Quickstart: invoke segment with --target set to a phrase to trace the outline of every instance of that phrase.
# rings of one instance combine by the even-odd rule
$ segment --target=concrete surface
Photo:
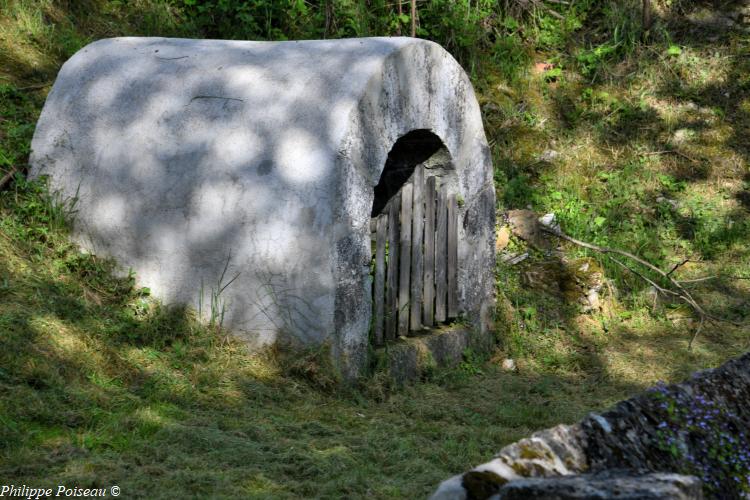
[[[413,130],[429,130],[441,139],[451,155],[456,175],[455,189],[462,199],[459,245],[459,305],[477,329],[485,332],[491,316],[494,260],[494,194],[491,163],[479,108],[468,78],[456,61],[436,43],[410,38],[376,38],[321,41],[260,42],[150,38],[117,38],[97,41],[80,50],[63,66],[44,106],[32,144],[31,176],[49,175],[50,188],[66,200],[78,196],[74,236],[85,250],[115,258],[125,272],[132,267],[139,282],[167,303],[203,304],[203,315],[207,316],[212,294],[237,277],[217,298],[226,309],[225,325],[255,347],[281,340],[312,344],[330,342],[346,374],[354,377],[365,364],[371,311],[369,222],[374,192],[389,151],[398,138]]]

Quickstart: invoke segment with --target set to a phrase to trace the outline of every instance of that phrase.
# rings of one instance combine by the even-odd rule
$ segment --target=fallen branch
[[[706,319],[713,322],[724,322],[743,327],[744,323],[737,322],[726,318],[718,317],[706,311],[696,300],[688,290],[684,288],[682,284],[671,276],[676,269],[688,261],[687,260],[675,266],[668,273],[636,255],[626,251],[614,248],[604,247],[576,239],[555,228],[540,223],[542,231],[584,248],[605,254],[616,263],[653,286],[657,293],[674,297],[688,304],[694,311],[700,319],[700,323],[689,343],[689,349],[700,332]],[[632,260],[659,275],[671,285],[670,287],[663,286],[612,256],[611,254],[620,255]]]
[[[22,87],[18,87],[17,90],[21,91],[32,90],[37,90],[51,86],[54,82],[46,82],[44,83],[34,84]]]
[[[691,261],[690,259],[684,259],[684,260],[674,265],[672,269],[667,273],[668,276],[673,274],[676,270],[685,264]]]
[[[704,322],[704,318],[701,318],[700,322],[689,342],[688,347],[689,351],[690,349],[691,351],[693,342],[694,342],[702,329]]]
[[[706,281],[719,278],[719,276],[706,276],[704,277],[686,280],[679,280],[682,284],[699,282]]]
[[[679,280],[679,282],[684,284],[687,283],[693,283],[711,280],[716,279],[739,280],[750,280],[750,276],[721,275],[715,275],[713,276],[707,276],[693,279],[683,280]]]
[[[642,279],[647,282],[659,293],[666,295],[670,295],[679,296],[676,292],[662,287],[655,282],[636,270],[628,266],[619,260],[611,256],[609,256],[610,259],[625,269],[629,271]]]
[[[13,167],[7,174],[0,179],[0,191],[4,189],[6,185],[7,184],[13,179],[14,175],[18,172],[17,168]]]
[[[687,155],[679,151],[675,150],[662,150],[664,151],[659,151],[647,152],[643,154],[647,156],[656,155],[672,154],[680,156],[690,161],[696,163],[700,161]]]

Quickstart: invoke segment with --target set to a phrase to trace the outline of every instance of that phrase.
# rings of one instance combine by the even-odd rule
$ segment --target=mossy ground
[[[436,371],[429,380],[398,390],[376,377],[357,388],[340,389],[311,355],[300,362],[276,351],[253,356],[215,330],[198,323],[190,311],[162,307],[128,278],[115,278],[107,261],[78,252],[66,239],[71,214],[50,200],[42,186],[19,179],[0,198],[0,480],[23,485],[119,485],[129,497],[424,497],[441,480],[489,458],[498,448],[541,428],[572,421],[663,380],[673,381],[749,349],[750,327],[706,322],[691,351],[687,345],[698,323],[689,308],[650,294],[649,286],[608,259],[565,245],[565,256],[597,258],[606,277],[602,310],[584,315],[562,295],[524,277],[556,257],[532,250],[530,259],[516,266],[498,265],[498,351],[485,362],[470,354],[457,371]],[[574,10],[561,28],[545,17],[522,33],[498,40],[502,57],[473,72],[493,152],[500,208],[525,208],[556,213],[564,231],[581,239],[632,251],[667,269],[689,258],[674,274],[683,280],[712,277],[686,284],[712,313],[741,322],[748,319],[750,291],[750,277],[750,76],[748,35],[736,31],[695,33],[681,18],[659,17],[651,41],[643,43],[613,31],[612,20],[627,24],[634,16],[614,8],[588,17]],[[23,165],[45,93],[62,61],[88,40],[121,34],[195,35],[172,3],[143,0],[126,5],[120,2],[31,2],[0,0],[0,170]],[[518,372],[503,372],[497,365],[505,356],[516,359]],[[538,62],[553,62],[560,71],[534,72]],[[540,159],[547,149],[560,154],[548,162]],[[520,252],[524,242],[511,241]]]

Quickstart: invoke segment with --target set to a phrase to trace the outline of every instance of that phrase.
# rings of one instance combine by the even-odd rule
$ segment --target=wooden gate
[[[457,231],[458,213],[456,196],[447,194],[447,186],[441,185],[437,177],[431,176],[425,179],[425,169],[421,165],[416,167],[412,178],[388,203],[381,214],[371,221],[372,238],[375,243],[373,295],[373,340],[376,345],[443,323],[458,316],[457,277]]]

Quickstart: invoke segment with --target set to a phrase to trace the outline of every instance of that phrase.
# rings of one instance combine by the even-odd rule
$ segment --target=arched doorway
[[[458,316],[457,280],[457,237],[458,201],[456,195],[456,176],[449,151],[439,138],[429,130],[413,130],[399,138],[390,151],[378,184],[375,188],[371,224],[373,251],[373,344],[380,345],[387,341],[421,332]]]

